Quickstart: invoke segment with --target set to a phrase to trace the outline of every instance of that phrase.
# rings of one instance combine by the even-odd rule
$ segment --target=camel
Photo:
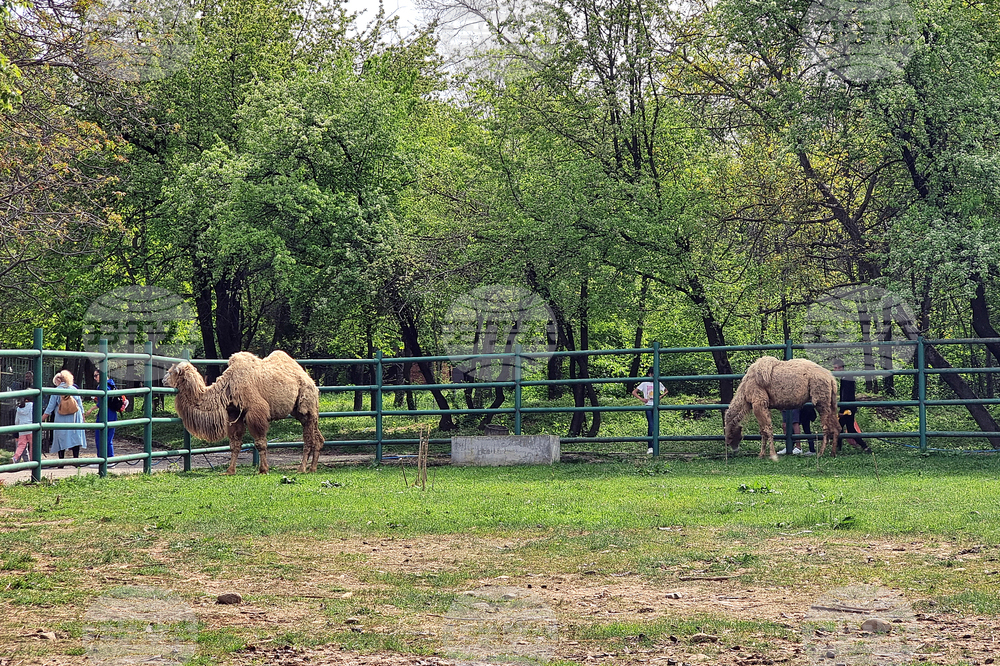
[[[824,437],[817,456],[822,456],[829,441],[833,443],[831,455],[836,456],[836,443],[840,430],[837,408],[837,385],[832,373],[813,362],[805,359],[779,360],[773,357],[765,356],[754,362],[747,370],[725,416],[725,441],[732,451],[738,450],[742,435],[742,420],[752,411],[759,424],[761,436],[760,459],[765,456],[765,448],[769,446],[769,458],[774,461],[778,460],[775,450],[770,409],[795,409],[811,401],[820,414]]]
[[[316,471],[319,452],[325,440],[318,427],[319,391],[314,381],[292,358],[282,351],[275,351],[262,359],[248,352],[238,352],[229,358],[227,370],[209,387],[202,376],[190,362],[182,362],[171,367],[164,378],[164,385],[178,389],[175,406],[185,428],[192,434],[206,441],[213,442],[229,437],[231,457],[226,474],[234,475],[244,433],[248,427],[260,457],[259,473],[266,474],[269,470],[267,459],[267,437],[269,422],[291,415],[303,425],[303,450],[299,473],[306,472],[307,458],[311,455],[310,472]]]

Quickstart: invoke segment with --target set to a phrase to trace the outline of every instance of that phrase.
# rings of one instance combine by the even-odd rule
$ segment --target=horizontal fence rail
[[[860,433],[863,437],[917,439],[920,452],[928,451],[927,438],[1000,438],[1000,432],[966,431],[931,431],[927,425],[927,407],[1000,404],[1000,398],[930,399],[926,396],[928,376],[1000,372],[999,367],[941,368],[927,367],[924,349],[928,344],[941,345],[1000,343],[1000,339],[957,339],[931,340],[918,339],[870,343],[784,344],[665,348],[656,344],[646,348],[522,353],[517,345],[513,352],[463,356],[389,357],[378,351],[372,359],[300,359],[302,365],[322,367],[365,366],[374,383],[318,387],[322,393],[360,392],[372,394],[373,409],[346,411],[320,411],[320,418],[363,417],[374,419],[374,438],[325,441],[327,447],[374,446],[376,461],[397,456],[384,456],[384,445],[414,445],[420,438],[387,437],[382,418],[454,415],[500,415],[512,417],[514,435],[521,435],[524,415],[551,414],[641,412],[648,408],[643,405],[601,405],[530,407],[522,405],[524,388],[638,383],[715,382],[741,379],[743,374],[663,375],[660,362],[668,355],[724,352],[781,352],[785,359],[793,358],[796,350],[827,348],[833,350],[895,346],[914,346],[914,368],[855,370],[833,373],[836,377],[913,376],[916,383],[916,399],[842,402],[841,407],[917,407],[918,430]],[[150,473],[154,459],[180,457],[184,470],[189,472],[193,455],[230,452],[229,445],[193,447],[190,435],[185,431],[183,449],[153,452],[152,425],[181,422],[177,417],[153,417],[153,398],[177,392],[154,384],[154,365],[188,361],[203,366],[226,364],[224,359],[184,359],[154,354],[152,343],[145,343],[145,354],[109,352],[107,341],[100,341],[100,352],[44,350],[42,329],[37,329],[32,350],[0,350],[0,357],[29,358],[33,366],[34,386],[0,393],[2,401],[33,397],[33,424],[0,426],[0,433],[31,432],[31,461],[0,466],[0,472],[31,470],[33,481],[40,481],[44,468],[69,465],[98,465],[100,475],[107,475],[108,463],[142,461],[144,473]],[[523,379],[524,361],[585,356],[650,357],[652,376],[622,377],[583,377],[563,379]],[[142,386],[112,390],[64,389],[44,386],[43,360],[57,358],[78,358],[92,361],[100,374],[99,386],[107,386],[109,362],[126,360],[142,365]],[[386,368],[392,366],[430,362],[459,364],[470,361],[498,361],[511,368],[505,381],[485,381],[385,384]],[[383,402],[386,393],[430,391],[463,391],[476,389],[501,389],[508,392],[500,406],[476,408],[386,409]],[[658,456],[660,442],[691,441],[723,441],[723,435],[682,435],[660,434],[660,412],[726,410],[728,403],[695,404],[656,404],[652,410],[653,436],[561,437],[564,443],[613,443],[646,442]],[[96,431],[97,456],[75,459],[42,459],[42,432],[59,430]],[[96,422],[71,424],[41,421],[47,396],[64,394],[101,398]],[[107,456],[107,429],[143,425],[144,453]],[[114,396],[143,397],[142,416],[108,422],[108,398]],[[820,436],[787,432],[783,437],[786,444]],[[302,442],[274,442],[268,448],[302,447]],[[257,450],[247,442],[243,448],[252,452],[255,466],[259,463]],[[433,438],[431,444],[447,444],[451,439]],[[760,435],[746,435],[745,440],[760,440]]]

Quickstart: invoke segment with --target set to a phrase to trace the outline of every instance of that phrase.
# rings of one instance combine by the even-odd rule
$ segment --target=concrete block
[[[560,439],[558,435],[489,435],[485,436],[460,436],[452,437],[451,461],[453,465],[494,466],[551,464],[560,460]]]

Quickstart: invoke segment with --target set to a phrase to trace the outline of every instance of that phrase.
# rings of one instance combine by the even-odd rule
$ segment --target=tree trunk
[[[213,297],[211,287],[207,277],[207,268],[196,264],[194,268],[194,295],[196,307],[196,311],[206,359],[219,359],[216,342],[213,312]],[[207,371],[209,384],[215,380],[221,373],[220,365],[208,365]]]
[[[892,398],[896,396],[893,369],[894,371],[893,352],[894,348],[890,345],[884,345],[880,350],[881,367],[885,372],[882,379],[883,391],[886,397]],[[884,342],[889,342],[893,341],[891,304],[883,304],[881,315],[881,329],[884,333]]]
[[[576,411],[572,413],[568,435],[575,438],[581,434],[585,417],[585,413],[581,411]],[[574,383],[571,388],[574,398],[574,407],[579,408],[584,407],[584,393],[582,384]],[[579,376],[581,365],[578,361],[577,355],[569,356],[570,360],[570,379],[583,378]]]
[[[978,337],[985,338],[996,338],[1000,336],[991,323],[986,297],[984,280],[976,275],[976,293],[970,304],[972,312],[972,327]],[[994,342],[985,342],[985,346],[995,358],[1000,358],[1000,343]]]
[[[374,359],[376,355],[374,346],[372,326],[370,320],[366,324],[366,338],[367,358]],[[378,369],[377,364],[365,365],[366,384],[373,385],[378,383],[375,376]],[[376,405],[378,389],[372,389],[369,393],[369,411],[376,411]],[[385,364],[383,363],[381,368],[382,374],[382,384],[385,385]]]
[[[406,405],[408,410],[412,411],[416,411],[416,407],[414,395],[412,390],[407,389],[405,392]],[[412,362],[407,362],[403,364],[403,376],[402,381],[404,385],[409,385],[412,369]]]
[[[864,365],[863,370],[875,370],[874,357],[874,353],[872,339],[872,316],[863,301],[859,303],[858,314],[858,318],[861,331],[861,338],[864,345],[862,348],[863,353]],[[874,377],[867,374],[864,378],[866,392],[871,393],[877,391],[877,383]]]
[[[589,287],[588,282],[586,278],[581,282],[580,293],[580,351],[586,352],[589,344]],[[592,406],[598,406],[599,400],[592,384],[586,383],[573,384],[574,398],[574,406],[578,408],[585,406],[588,398]],[[571,357],[571,376],[580,379],[589,379],[589,358],[586,353],[582,353]],[[585,411],[575,411],[571,420],[570,436],[579,436],[585,424]],[[588,436],[597,436],[601,423],[601,412],[592,412],[592,422],[588,432]],[[575,365],[576,371],[572,372]]]
[[[239,297],[241,282],[239,278],[225,278],[218,281],[215,286],[216,306],[215,312],[216,332],[221,358],[226,358],[242,350],[242,310]]]
[[[930,311],[932,303],[930,293],[930,278],[926,277],[922,286],[922,295],[919,315],[917,326],[918,331],[929,331]],[[919,397],[918,384],[914,376],[911,394],[911,400],[918,400]],[[915,354],[913,359],[913,368],[918,369],[918,360]],[[903,330],[905,335],[909,337],[904,327],[900,325]]]
[[[524,323],[520,314],[518,321],[512,323],[504,342],[503,353],[513,353],[517,335]],[[511,363],[502,363],[500,371],[496,381],[503,382],[511,381],[515,374],[515,365]],[[497,386],[495,390],[494,399],[489,409],[498,409],[505,400],[505,395],[502,387]],[[479,427],[484,428],[493,421],[494,414],[488,412],[480,422]],[[494,353],[496,349],[496,335],[492,339],[492,347],[488,353]]]
[[[702,317],[710,347],[720,347],[727,346],[722,325],[715,321],[710,314],[708,316]],[[733,370],[726,350],[719,350],[712,351],[717,373],[721,375],[732,374]],[[734,381],[730,379],[720,379],[720,404],[730,404],[734,394]]]
[[[642,347],[644,336],[645,310],[647,296],[650,283],[650,278],[643,276],[639,299],[639,307],[640,313],[638,319],[634,337],[634,342],[633,347],[637,349]],[[633,356],[630,364],[629,373],[629,377],[636,377],[640,376],[641,368],[641,355],[637,353]],[[625,392],[625,397],[629,396],[637,385],[637,381],[629,381],[624,384]]]
[[[998,432],[1000,429],[984,405],[967,403],[966,407],[972,417],[983,432]],[[959,399],[969,401],[979,398],[960,375],[948,373],[940,375],[953,391]],[[924,348],[926,362],[932,367],[938,369],[947,369],[953,366],[931,345],[925,343]],[[920,336],[920,332],[910,320],[901,316],[901,312],[897,310],[898,323],[909,339],[914,340]],[[993,448],[1000,449],[1000,436],[987,437]]]
[[[581,304],[582,308],[580,320],[580,342],[581,348],[585,353],[589,348],[589,285],[588,280],[584,279],[581,285]],[[588,431],[587,437],[596,437],[600,429],[602,418],[601,412],[595,410],[592,414],[591,426]],[[592,406],[599,407],[599,400],[593,384],[587,383],[583,385],[585,394]],[[589,378],[589,356],[585,354],[578,357],[578,361],[581,378]]]
[[[394,298],[398,307],[394,308],[404,345],[404,354],[409,357],[420,357],[424,356],[419,340],[416,318],[411,306],[396,294]],[[433,384],[437,383],[434,371],[429,361],[417,361],[417,365],[427,384]],[[450,410],[450,406],[446,398],[440,389],[430,389],[439,410]],[[456,427],[448,413],[441,415],[439,422],[438,429],[442,431],[452,431]]]
[[[350,383],[356,386],[364,384],[364,374],[360,365],[356,364],[352,364],[347,367],[347,376]],[[363,399],[364,395],[363,391],[353,391],[353,411],[363,411],[364,407]]]
[[[708,342],[710,347],[725,347],[726,343],[723,327],[714,317],[704,292],[704,287],[698,280],[691,278],[688,282],[688,287],[684,292],[692,302],[701,310],[703,324]],[[732,368],[727,351],[721,349],[711,351],[717,374],[724,375],[733,374]],[[719,379],[720,404],[729,404],[734,394],[734,383],[732,379]]]
[[[563,365],[564,357],[558,356],[551,356],[547,362],[547,371],[546,376],[549,381],[558,381],[562,379]],[[559,334],[547,329],[547,339],[548,347],[556,351],[565,349],[564,345],[560,344],[560,339]],[[550,384],[546,386],[548,400],[555,400],[562,396],[564,388],[562,384]],[[555,323],[558,331],[558,322]]]

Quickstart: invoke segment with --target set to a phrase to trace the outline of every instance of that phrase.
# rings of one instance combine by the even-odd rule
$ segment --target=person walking
[[[782,411],[782,427],[783,433],[787,434],[790,428],[793,435],[800,435],[800,409],[791,409]],[[776,453],[780,455],[790,454],[799,456],[802,452],[797,441],[793,440],[785,448],[779,448]]]
[[[32,431],[19,432],[15,453],[13,460],[14,463],[21,462],[22,455],[25,463],[31,461],[31,447]],[[27,425],[33,423],[33,401],[28,401],[23,396],[16,407],[14,425]]]
[[[107,432],[107,458],[114,457],[114,448],[113,444],[115,429],[112,424],[118,420],[118,414],[128,407],[125,396],[112,396],[108,398],[107,421],[108,425]],[[95,396],[93,406],[87,410],[84,417],[89,417],[89,415],[95,411],[99,411],[102,398],[99,396]],[[104,390],[109,391],[113,391],[117,388],[113,379],[108,376]],[[100,384],[100,372],[95,370],[93,376],[98,389],[101,389]],[[99,431],[95,430],[95,448],[100,436]]]
[[[82,401],[79,395],[64,395],[52,394],[42,416],[43,422],[52,418],[54,423],[69,423],[84,424],[84,413]],[[66,449],[72,450],[73,458],[79,458],[81,448],[85,449],[87,445],[84,429],[60,429],[53,431],[52,444],[49,452],[57,454],[60,459],[64,459]],[[74,383],[74,378],[71,372],[67,370],[62,370],[54,376],[52,381],[54,386],[66,389],[77,388]]]
[[[839,420],[842,432],[860,435],[860,429],[856,422],[855,418],[857,411],[857,407],[839,407]],[[843,377],[840,380],[839,403],[856,402],[856,382],[853,378]],[[869,453],[871,449],[860,436],[847,437],[864,453]],[[840,372],[844,370],[844,362],[839,358],[832,359],[833,371]],[[840,450],[839,441],[835,445]]]
[[[632,395],[637,399],[643,402],[646,407],[644,411],[647,421],[647,437],[650,438],[647,453],[652,454],[653,452],[652,439],[654,431],[654,417],[653,412],[654,404],[654,400],[658,403],[659,400],[668,393],[663,384],[658,382],[659,395],[657,399],[652,380],[652,369],[649,369],[645,375],[651,379],[641,383],[632,391]]]
[[[783,418],[782,422],[783,432],[787,433],[790,422],[792,434],[796,435],[801,434],[812,435],[811,424],[817,417],[816,411],[811,403],[807,403],[800,408],[782,411]],[[801,448],[801,444],[793,441],[792,450],[780,449],[776,452],[780,455],[790,453],[794,455],[815,455],[815,438],[810,436],[808,440],[809,451],[805,451]]]

